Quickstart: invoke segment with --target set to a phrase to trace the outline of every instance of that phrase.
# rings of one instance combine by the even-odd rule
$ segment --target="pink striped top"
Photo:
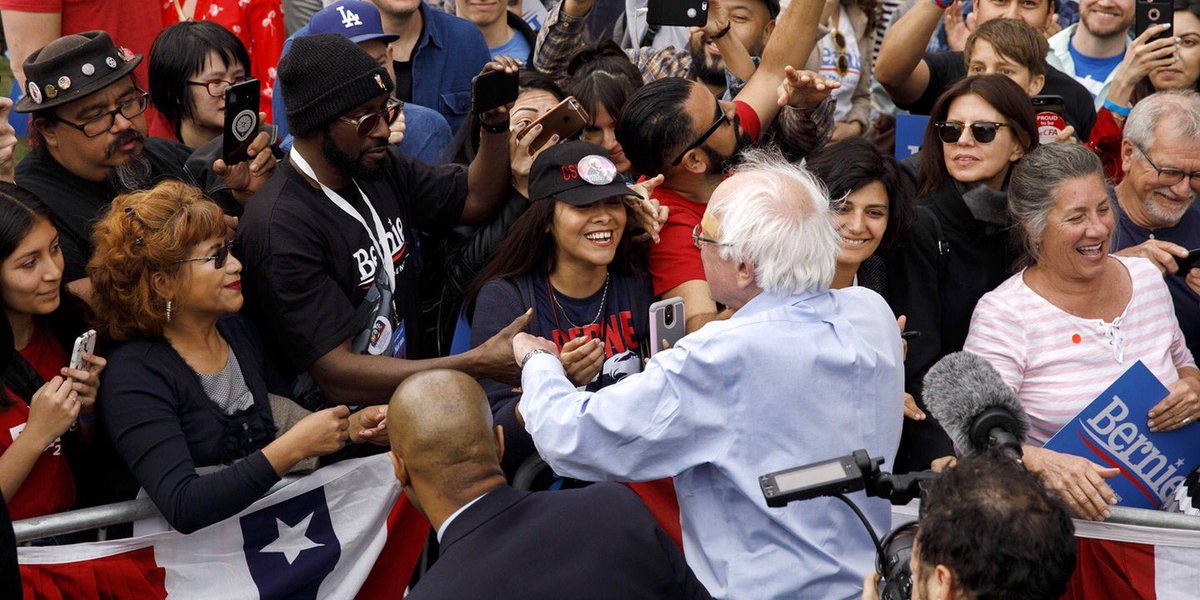
[[[1003,380],[1015,390],[1031,421],[1028,442],[1043,444],[1139,359],[1168,387],[1178,380],[1177,369],[1196,365],[1178,325],[1169,291],[1159,271],[1148,259],[1116,257],[1126,268],[1132,280],[1132,298],[1122,314],[1112,322],[1076,317],[1058,308],[1027,286],[1021,271],[981,298],[975,309],[964,349],[982,356],[996,368]]]

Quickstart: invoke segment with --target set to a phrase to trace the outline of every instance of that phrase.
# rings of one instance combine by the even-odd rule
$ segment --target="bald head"
[[[473,378],[461,372],[449,370],[433,370],[411,376],[400,385],[390,400],[387,417],[388,436],[393,452],[404,461],[408,474],[412,479],[424,481],[448,493],[469,487],[479,480],[501,472],[499,465],[499,443],[493,425],[491,409],[485,392]]]

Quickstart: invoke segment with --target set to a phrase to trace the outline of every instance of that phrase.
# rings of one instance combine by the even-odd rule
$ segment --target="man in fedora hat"
[[[31,54],[24,63],[25,95],[13,109],[32,116],[30,139],[34,151],[17,166],[16,183],[34,192],[53,209],[62,242],[66,282],[85,278],[84,269],[92,251],[91,227],[117,194],[147,187],[164,178],[176,178],[191,182],[196,178],[186,176],[184,164],[191,152],[182,144],[146,137],[147,125],[144,114],[149,104],[148,94],[139,87],[133,72],[143,57],[118,48],[105,31],[94,31],[61,37]],[[234,196],[247,198],[265,181],[275,162],[270,152],[266,152],[268,136],[262,134],[251,148],[252,162],[231,168],[217,160],[212,170],[223,177]]]

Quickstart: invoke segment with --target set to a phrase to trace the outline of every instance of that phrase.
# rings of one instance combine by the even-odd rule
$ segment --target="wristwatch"
[[[522,359],[519,366],[523,368],[530,358],[538,354],[543,354],[552,355],[552,353],[544,349],[540,348],[535,348],[527,353]]]

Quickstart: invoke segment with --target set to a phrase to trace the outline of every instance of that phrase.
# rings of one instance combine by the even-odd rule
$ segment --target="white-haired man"
[[[560,474],[587,480],[643,481],[673,476],[681,513],[686,558],[702,583],[716,598],[858,598],[863,574],[873,567],[874,550],[868,535],[847,507],[827,497],[779,508],[766,508],[757,475],[850,454],[861,447],[892,462],[899,442],[902,418],[902,352],[898,328],[885,301],[865,288],[830,290],[840,243],[831,221],[828,196],[810,174],[778,157],[751,151],[742,167],[716,189],[694,234],[714,300],[737,310],[729,320],[712,322],[649,361],[644,371],[596,393],[578,392],[565,375],[552,343],[523,333],[513,339],[514,356],[522,366],[523,397],[517,407],[541,455]],[[855,500],[879,532],[890,527],[889,504],[857,493]]]

